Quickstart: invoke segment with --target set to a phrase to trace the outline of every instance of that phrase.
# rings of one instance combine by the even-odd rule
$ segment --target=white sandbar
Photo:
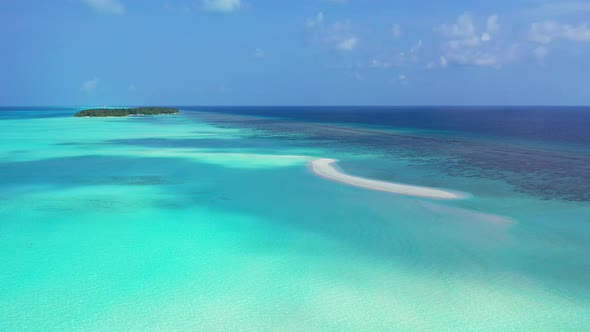
[[[439,189],[388,182],[375,180],[352,176],[341,172],[332,165],[339,160],[324,158],[316,159],[311,162],[311,168],[314,173],[324,178],[335,181],[359,187],[375,190],[412,196],[439,199],[446,199],[448,200],[464,198],[464,196],[453,192]]]

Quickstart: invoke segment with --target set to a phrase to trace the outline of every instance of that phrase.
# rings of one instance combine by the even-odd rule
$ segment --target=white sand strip
[[[355,186],[375,190],[411,196],[451,200],[464,198],[465,196],[460,194],[444,190],[425,187],[402,184],[375,180],[352,176],[341,172],[332,165],[338,161],[334,159],[322,158],[311,161],[311,168],[315,174],[327,179]]]

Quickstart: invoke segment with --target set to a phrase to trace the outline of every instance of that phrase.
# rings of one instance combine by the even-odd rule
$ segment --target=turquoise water
[[[312,137],[310,124],[285,122],[261,125],[236,122],[234,117],[186,112],[178,116],[111,118],[72,118],[74,110],[37,110],[2,110],[0,126],[0,331],[133,331],[160,330],[243,331],[275,330],[280,331],[489,330],[589,330],[590,326],[590,208],[587,200],[548,199],[529,190],[522,175],[512,168],[509,177],[459,176],[432,166],[449,163],[449,157],[435,151],[419,158],[407,147],[386,154],[377,147],[333,143],[329,137]],[[351,174],[468,192],[473,196],[463,201],[437,201],[371,191],[324,180],[308,170],[308,162],[317,156],[341,159],[341,168]],[[410,129],[395,133],[404,137],[421,137],[429,133]],[[352,128],[337,127],[340,139]],[[465,172],[476,172],[463,164]]]

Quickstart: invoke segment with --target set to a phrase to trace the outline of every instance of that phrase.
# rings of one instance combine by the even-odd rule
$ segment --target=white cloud
[[[421,49],[423,45],[423,41],[421,40],[419,40],[416,44],[411,47],[410,52],[411,54],[415,54]]]
[[[398,77],[399,82],[403,85],[407,85],[408,83],[407,76],[404,74],[400,74]]]
[[[442,25],[435,30],[441,33],[443,37],[447,38],[453,48],[459,48],[464,46],[471,47],[475,47],[479,45],[481,41],[487,41],[491,40],[492,36],[499,32],[500,28],[498,15],[492,15],[487,18],[486,30],[479,34],[476,25],[474,24],[473,17],[469,14],[464,14],[458,17],[457,22],[451,25],[445,24]]]
[[[444,24],[439,27],[438,31],[442,33],[443,36],[450,39],[459,39],[470,38],[475,35],[476,30],[475,26],[473,22],[473,18],[468,14],[462,14],[457,20],[457,22],[451,25]]]
[[[406,51],[397,52],[396,54],[391,54],[376,56],[370,60],[367,65],[359,65],[359,67],[364,67],[376,69],[386,69],[396,67],[407,67],[416,64],[418,61],[418,55],[423,46],[423,41],[419,40],[414,44]]]
[[[318,23],[322,23],[324,20],[324,14],[323,12],[319,12],[316,16],[316,19]]]
[[[559,25],[553,21],[546,21],[542,22],[532,23],[529,30],[529,39],[532,41],[545,44],[551,43],[558,33],[560,29]]]
[[[96,89],[100,82],[100,79],[98,78],[94,78],[83,83],[81,90],[85,92],[90,92]]]
[[[445,56],[441,56],[438,61],[430,61],[427,63],[425,68],[429,70],[435,69],[438,68],[446,68],[448,65],[448,61],[446,57]]]
[[[548,53],[548,49],[547,48],[543,46],[540,46],[536,48],[535,49],[533,52],[536,57],[541,60],[545,58],[546,57]]]
[[[236,11],[240,9],[242,5],[241,0],[203,0],[202,3],[204,9],[209,11],[224,12],[231,12]]]
[[[544,3],[525,12],[526,15],[538,17],[548,17],[565,16],[574,14],[578,14],[590,11],[590,2],[586,1],[567,1],[559,0],[561,1],[550,2]]]
[[[350,51],[354,49],[357,45],[358,43],[358,39],[355,37],[350,37],[340,42],[337,47],[339,50],[346,51]]]
[[[254,57],[260,59],[265,57],[265,51],[259,48],[257,48],[254,52]]]
[[[119,15],[125,14],[125,5],[121,1],[117,0],[82,0],[85,4],[89,6],[98,12]]]
[[[305,25],[314,43],[326,45],[330,48],[340,51],[351,51],[355,49],[361,40],[352,32],[352,25],[350,21],[339,21],[331,23],[327,22],[323,12],[319,12],[313,17],[307,19]]]
[[[584,23],[576,26],[569,24],[561,24],[555,21],[547,20],[547,21],[532,23],[529,30],[529,39],[532,41],[543,44],[549,44],[558,39],[562,39],[579,42],[590,42],[590,26]]]
[[[311,18],[309,18],[306,22],[306,27],[309,29],[313,28],[322,24],[324,20],[324,13],[322,12],[318,12],[315,17]]]
[[[194,4],[181,4],[166,2],[164,6],[165,10],[180,15],[187,15],[192,14],[195,8]]]
[[[398,24],[394,24],[392,27],[392,33],[395,38],[400,38],[402,35],[401,26]]]
[[[493,34],[497,33],[500,29],[499,20],[499,16],[497,15],[492,15],[488,17],[487,24],[487,31],[489,34]]]
[[[370,60],[367,66],[369,68],[390,68],[394,66],[394,63],[390,61],[386,61],[375,58]]]
[[[443,38],[442,51],[440,66],[444,68],[451,64],[480,66],[485,67],[498,67],[507,62],[514,60],[517,49],[516,45],[505,46],[505,44],[497,40],[497,35],[501,29],[498,15],[490,15],[487,19],[484,25],[484,29],[479,29],[475,22],[473,17],[469,14],[460,15],[454,24],[443,24],[434,30],[440,33]]]

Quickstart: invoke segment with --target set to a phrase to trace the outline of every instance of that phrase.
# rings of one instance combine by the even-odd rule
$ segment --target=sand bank
[[[448,200],[465,198],[465,196],[458,193],[439,189],[388,182],[375,180],[352,176],[341,172],[332,165],[338,161],[334,159],[322,158],[311,161],[311,168],[315,174],[327,179],[355,186],[375,190],[411,196],[439,199],[444,199]]]

